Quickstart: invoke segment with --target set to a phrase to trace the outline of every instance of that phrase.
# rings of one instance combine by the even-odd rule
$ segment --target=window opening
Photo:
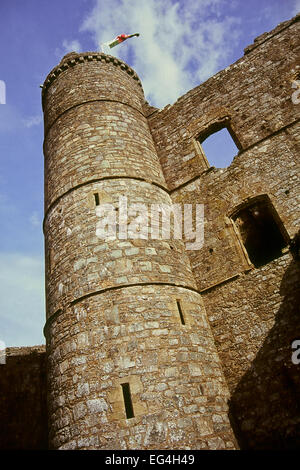
[[[99,194],[98,193],[94,193],[95,203],[96,206],[98,206],[100,202],[99,199]]]
[[[185,321],[183,313],[180,302],[179,300],[175,301],[177,302],[178,311],[179,311],[180,318],[182,325],[185,325]]]
[[[235,134],[231,128],[228,119],[224,121],[215,123],[202,133],[198,139],[203,154],[209,165],[218,168],[225,168],[229,166],[237,154],[242,148]]]
[[[131,396],[129,383],[123,383],[122,385],[121,383],[123,393],[123,397],[124,401],[126,416],[127,419],[133,418],[134,416],[132,401]]]
[[[282,255],[282,249],[288,245],[280,227],[279,218],[269,200],[265,197],[248,205],[240,210],[234,215],[233,220],[238,229],[250,260],[255,267],[260,267],[277,258]]]

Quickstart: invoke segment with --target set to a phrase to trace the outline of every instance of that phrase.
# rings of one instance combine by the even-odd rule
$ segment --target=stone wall
[[[291,448],[299,446],[299,413],[296,396],[299,391],[297,366],[291,363],[291,340],[300,335],[297,323],[297,313],[299,302],[299,282],[297,262],[288,252],[288,245],[299,229],[299,172],[299,123],[300,105],[292,102],[292,81],[300,74],[297,59],[299,52],[299,15],[255,42],[255,46],[247,48],[245,56],[229,67],[179,99],[173,106],[150,112],[148,120],[172,199],[176,203],[204,204],[205,220],[204,247],[200,250],[188,252],[197,287],[202,295],[225,375],[232,395],[230,408],[233,425],[242,448]],[[255,267],[250,260],[233,218],[235,212],[258,198],[268,201],[286,244],[279,257],[260,267]],[[228,127],[240,150],[228,168],[220,169],[209,166],[198,141],[222,127]]]
[[[6,362],[0,364],[0,449],[5,450],[36,450],[47,449],[48,445],[48,436],[46,394],[46,367],[45,346],[35,346],[33,347],[6,348]]]
[[[264,449],[298,449],[300,444],[300,413],[298,396],[300,391],[299,372],[299,365],[292,363],[292,350],[291,345],[294,339],[300,338],[299,316],[300,288],[300,264],[288,253],[259,269],[253,270],[242,274],[235,280],[215,287],[203,295],[205,306],[228,384],[231,392],[230,411],[236,425],[235,430],[241,448]]]
[[[291,342],[299,336],[299,247],[294,240],[299,226],[299,104],[292,102],[292,81],[299,78],[299,15],[258,38],[247,48],[242,58],[162,110],[151,107],[145,100],[140,80],[129,66],[116,58],[93,52],[68,54],[47,76],[41,93],[45,120],[45,232],[47,319],[45,327],[47,358],[43,347],[9,348],[5,365],[0,365],[1,411],[0,449],[47,449],[48,423],[51,449],[223,449],[294,449],[300,446],[299,366],[291,362]],[[137,238],[101,240],[97,234],[99,226],[99,203],[113,205],[118,228],[131,230],[136,214],[131,212],[126,222],[119,220],[120,198],[127,197],[129,204],[204,204],[204,247],[199,250],[185,250],[185,240]],[[252,263],[234,218],[239,210],[257,200],[263,201],[270,208],[285,245],[278,255],[258,268]],[[239,150],[229,168],[211,168],[200,144],[203,139],[224,126],[228,129]],[[143,219],[139,229],[145,234],[148,220]],[[129,399],[123,393],[125,384],[131,390]],[[48,421],[46,417],[46,390],[48,395]],[[128,412],[126,401],[131,401],[132,411]]]
[[[196,144],[198,137],[208,132],[211,127],[223,123],[229,126],[241,151],[246,150],[277,132],[282,132],[299,119],[300,109],[292,101],[292,82],[300,71],[298,62],[299,46],[299,26],[300,14],[294,19],[283,24],[271,38],[257,47],[230,66],[215,75],[177,100],[172,106],[168,106],[160,111],[155,111],[147,117],[168,187],[172,190],[198,176],[207,169],[207,163]]]
[[[202,449],[235,448],[235,442],[228,426],[228,411],[226,389],[223,376],[204,309],[200,302],[199,294],[182,288],[150,285],[131,287],[108,291],[105,295],[96,295],[76,304],[52,320],[47,335],[50,354],[49,370],[50,410],[50,437],[53,447],[65,449],[174,449],[187,448]],[[126,419],[121,385],[129,382],[133,406],[134,418]],[[180,298],[186,325],[181,324],[176,302]]]
[[[45,117],[45,220],[47,324],[45,328],[48,356],[49,439],[51,448],[68,449],[195,449],[234,448],[236,444],[228,417],[228,390],[203,306],[182,241],[152,238],[147,228],[150,216],[137,222],[138,209],[129,209],[134,204],[148,210],[151,204],[172,204],[143,108],[145,100],[138,78],[124,63],[103,54],[84,53],[67,55],[45,81],[43,92],[43,105]],[[128,237],[99,237],[100,209],[102,204],[110,204],[119,230],[128,232]],[[122,394],[126,383],[130,390],[133,414],[129,416],[126,410],[126,398]],[[124,221],[121,215],[120,198],[128,199],[128,218]],[[159,226],[159,214],[153,218],[155,227]],[[133,230],[133,223],[138,223],[140,234]]]

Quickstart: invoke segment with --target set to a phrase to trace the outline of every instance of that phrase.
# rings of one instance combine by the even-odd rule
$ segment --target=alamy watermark
[[[293,89],[295,89],[297,90],[292,93],[292,97],[291,97],[293,104],[299,104],[300,102],[300,80],[293,80],[291,85]]]
[[[6,364],[6,345],[4,341],[0,340],[0,365],[2,364]]]
[[[178,240],[183,239],[186,243],[186,250],[198,250],[202,248],[204,243],[204,204],[160,204],[154,203],[148,205],[141,203],[128,204],[127,196],[120,196],[118,207],[108,203],[99,204],[96,208],[96,214],[99,219],[96,225],[96,236],[101,239],[110,240],[118,239],[122,240],[131,239],[148,239],[169,240],[173,238]]]
[[[296,339],[292,342],[291,346],[294,351],[293,352],[291,358],[293,364],[296,365],[300,364],[300,339]]]
[[[6,86],[4,81],[2,80],[0,80],[0,104],[6,104]]]

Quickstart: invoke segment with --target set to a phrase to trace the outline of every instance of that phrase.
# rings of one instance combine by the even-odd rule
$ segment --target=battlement
[[[95,61],[105,63],[110,63],[119,68],[130,76],[138,83],[142,89],[142,84],[138,76],[134,70],[127,64],[121,60],[113,56],[102,53],[88,51],[90,52],[75,53],[77,52],[71,52],[65,55],[62,59],[59,64],[52,69],[47,76],[44,82],[42,90],[42,100],[44,103],[44,97],[47,91],[50,86],[58,76],[66,70],[75,66],[82,63],[87,62]]]

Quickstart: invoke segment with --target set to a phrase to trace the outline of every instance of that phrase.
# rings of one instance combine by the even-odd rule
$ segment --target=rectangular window
[[[123,383],[122,385],[121,383],[122,389],[124,402],[126,415],[126,418],[129,419],[134,417],[133,407],[131,397],[130,388],[129,383]]]

